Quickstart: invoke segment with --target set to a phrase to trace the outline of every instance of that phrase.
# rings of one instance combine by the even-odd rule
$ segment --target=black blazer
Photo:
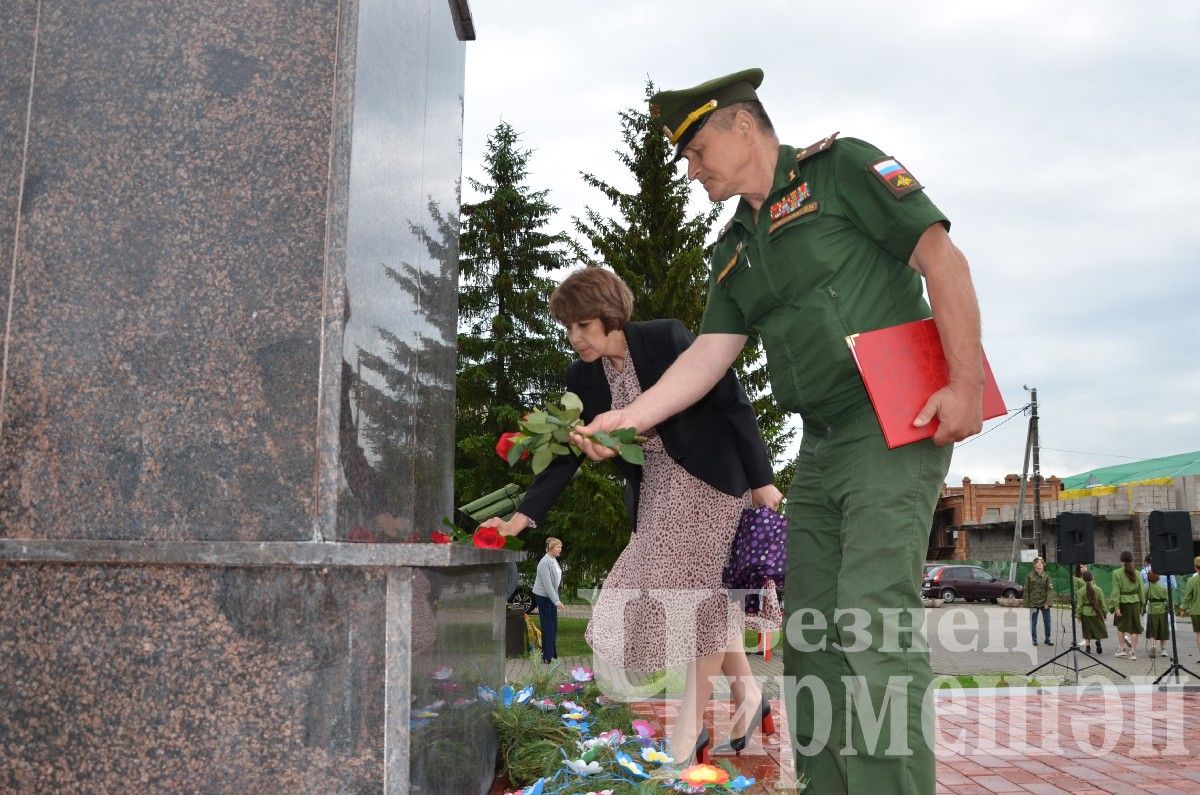
[[[773,469],[750,402],[730,368],[710,392],[693,405],[655,426],[667,453],[689,473],[722,492],[736,496],[773,482]],[[652,387],[695,338],[679,320],[668,319],[626,323],[623,329],[642,391]],[[517,510],[540,524],[576,472],[584,456],[559,455],[533,481]],[[601,360],[590,363],[576,361],[569,366],[566,376],[567,389],[580,397],[584,407],[582,416],[586,423],[611,408],[612,398]],[[625,502],[634,529],[636,525],[642,468],[618,458],[613,460],[626,478]]]

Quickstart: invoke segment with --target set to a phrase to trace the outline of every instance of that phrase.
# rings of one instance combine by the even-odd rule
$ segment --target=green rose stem
[[[557,455],[580,454],[580,450],[570,442],[570,435],[584,424],[581,418],[583,406],[577,395],[567,391],[557,403],[552,403],[544,409],[530,412],[520,422],[521,432],[515,436],[505,458],[511,466],[528,453],[532,454],[531,468],[535,475],[544,470]],[[593,434],[582,434],[585,438],[613,450],[626,462],[637,465],[644,464],[644,454],[640,445],[646,441],[645,437],[637,434],[635,428],[622,428],[611,431],[599,431]]]

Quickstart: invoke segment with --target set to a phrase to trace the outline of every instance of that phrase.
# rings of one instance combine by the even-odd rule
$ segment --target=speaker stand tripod
[[[1168,604],[1168,616],[1172,646],[1172,657],[1170,666],[1152,684],[1157,684],[1174,672],[1175,677],[1175,684],[1179,684],[1179,672],[1183,671],[1196,679],[1200,679],[1196,674],[1180,664],[1177,643],[1174,609],[1172,598],[1173,589],[1172,588],[1173,576],[1168,575],[1167,582]]]
[[[1125,675],[1106,663],[1094,657],[1089,653],[1079,648],[1076,627],[1076,607],[1075,592],[1073,587],[1069,587],[1071,598],[1070,604],[1071,614],[1071,634],[1072,642],[1070,647],[1047,661],[1038,665],[1027,673],[1027,678],[1039,670],[1053,664],[1066,668],[1073,669],[1075,684],[1078,684],[1080,670],[1085,670],[1098,665],[1106,668],[1124,679]],[[1091,660],[1091,664],[1080,666],[1079,655]],[[1060,658],[1070,655],[1072,663],[1059,662]]]

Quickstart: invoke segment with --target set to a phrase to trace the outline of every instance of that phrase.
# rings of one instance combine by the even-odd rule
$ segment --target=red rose
[[[495,448],[496,452],[503,460],[508,461],[508,454],[515,443],[514,439],[522,435],[518,432],[506,432],[500,436]],[[528,458],[529,454],[528,450],[522,450],[521,459],[524,460]]]
[[[431,536],[432,542],[436,544],[446,544],[451,543],[451,536],[447,533],[437,530],[433,530]]]
[[[476,530],[473,537],[473,544],[477,547],[487,549],[503,549],[505,545],[505,539],[495,527],[487,526]]]

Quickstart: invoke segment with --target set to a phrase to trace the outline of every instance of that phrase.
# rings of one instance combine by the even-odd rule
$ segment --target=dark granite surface
[[[36,28],[37,4],[32,2],[6,2],[0,5],[0,336],[7,320],[9,288],[15,241],[15,223],[21,188],[21,174],[30,81]],[[3,365],[0,361],[0,381],[3,377]]]
[[[424,536],[438,527],[452,505],[454,390],[456,360],[458,183],[461,172],[461,96],[465,47],[456,37],[445,0],[422,0],[401,6],[386,0],[364,0],[360,4],[347,222],[345,285],[346,325],[341,354],[343,381],[341,423],[342,478],[338,512],[338,536],[389,541]],[[414,76],[409,80],[395,80],[397,74]]]
[[[60,792],[229,792],[378,793],[382,787],[384,576],[351,572],[217,570],[0,565],[0,792]]]
[[[317,395],[330,137],[338,6],[335,0],[163,3],[152,0],[83,4],[42,1],[41,28],[7,372],[7,418],[0,441],[0,533],[12,537],[56,537],[278,540],[311,538],[315,493]],[[5,25],[0,43],[18,55],[22,44]],[[4,77],[17,64],[4,58]]]

